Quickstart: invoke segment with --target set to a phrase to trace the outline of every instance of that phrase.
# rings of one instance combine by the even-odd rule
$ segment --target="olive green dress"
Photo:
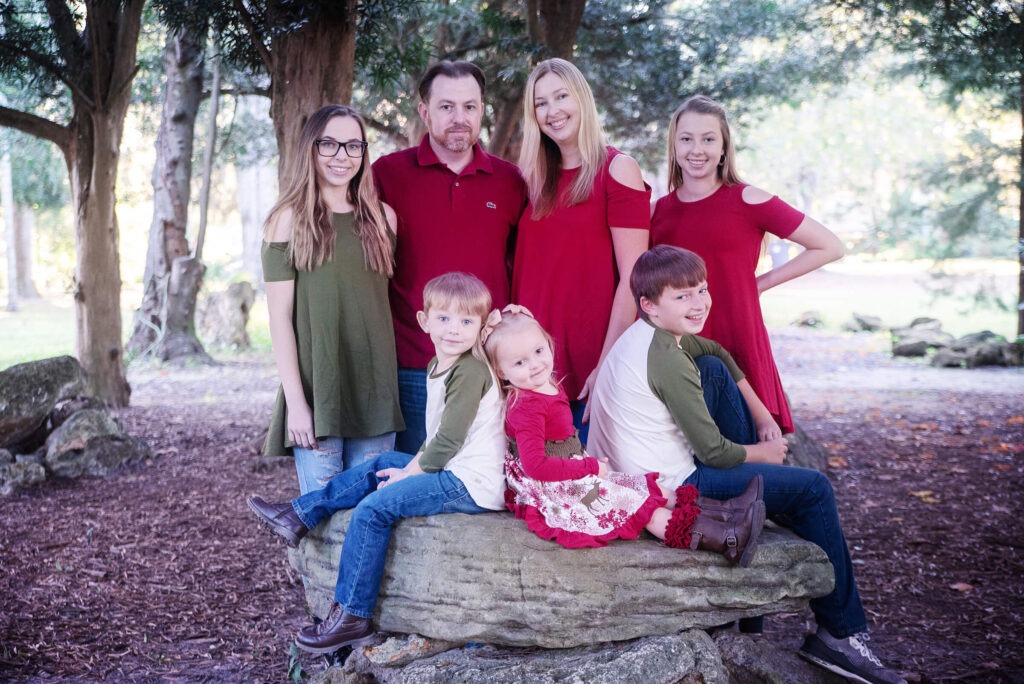
[[[298,271],[288,260],[288,242],[264,243],[261,252],[265,282],[295,280],[293,327],[295,331],[300,375],[307,401],[312,409],[315,433],[318,438],[330,436],[349,438],[371,437],[405,429],[398,398],[396,353],[392,320],[388,299],[388,278],[366,267],[361,239],[355,231],[351,212],[332,216],[336,236],[333,260],[310,271]],[[279,389],[264,449],[266,455],[288,455],[292,446],[287,433],[287,409],[283,390]]]

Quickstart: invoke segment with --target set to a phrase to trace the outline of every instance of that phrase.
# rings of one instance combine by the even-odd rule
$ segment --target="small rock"
[[[102,401],[93,397],[80,396],[59,401],[50,413],[51,430],[56,429],[66,422],[71,416],[79,411],[86,409],[104,410],[105,407]]]
[[[8,495],[17,489],[41,483],[46,479],[46,472],[41,464],[26,461],[0,465],[0,495]]]
[[[882,330],[884,326],[881,318],[876,316],[861,314],[854,312],[852,315],[854,322],[858,325],[860,330],[871,332]]]
[[[1006,342],[1003,337],[988,330],[978,332],[969,334],[956,339],[949,345],[951,349],[962,352],[967,351],[970,347],[987,343],[997,343]]]
[[[956,367],[960,368],[964,367],[967,358],[967,354],[961,351],[957,351],[948,348],[937,350],[931,361],[931,366],[950,368]]]
[[[929,317],[918,317],[911,322],[909,327],[914,328],[932,330],[938,331],[942,329],[942,323],[937,319]]]
[[[1011,363],[1007,363],[1009,355],[1004,353],[1004,348],[1009,345],[991,343],[985,343],[971,347],[965,352],[966,358],[966,364],[968,368],[973,368],[981,366],[1000,366],[1015,365]]]
[[[13,456],[10,451],[0,448],[0,465],[3,465],[13,463],[15,460],[14,454]]]
[[[460,647],[461,644],[435,639],[428,639],[416,634],[407,635],[393,635],[380,644],[362,649],[361,654],[370,664],[389,667],[398,667],[406,665],[412,662]]]
[[[806,311],[800,315],[797,319],[792,322],[792,325],[802,327],[821,328],[824,324],[818,311]]]
[[[117,421],[104,411],[87,409],[73,415],[48,437],[45,463],[49,470],[59,477],[77,478],[83,475],[103,476],[125,463],[149,456],[149,449],[146,443],[123,433]]]
[[[928,341],[914,339],[910,341],[902,341],[894,342],[892,346],[892,352],[893,356],[908,357],[922,357],[926,355],[929,348]]]

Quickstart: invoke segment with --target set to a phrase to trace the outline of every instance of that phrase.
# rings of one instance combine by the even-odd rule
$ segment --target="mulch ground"
[[[277,382],[270,357],[233,357],[215,368],[131,369],[132,406],[118,413],[128,432],[148,440],[154,456],[107,478],[52,484],[0,498],[0,681],[275,682],[288,680],[291,635],[306,621],[300,579],[288,568],[283,546],[255,524],[243,501],[253,491],[279,500],[295,495],[295,474],[290,462],[265,463],[256,457],[255,443],[263,430]],[[937,371],[912,361],[888,359],[878,339],[787,329],[772,336],[799,424],[830,453],[830,469],[877,653],[912,682],[1024,682],[1024,526],[1020,521],[1024,484],[1024,370]],[[770,617],[763,637],[795,650],[811,623],[810,612]],[[318,661],[303,659],[308,670]]]

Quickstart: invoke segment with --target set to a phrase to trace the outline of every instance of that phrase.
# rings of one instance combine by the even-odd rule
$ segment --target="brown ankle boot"
[[[364,644],[371,640],[374,634],[370,620],[351,615],[343,610],[339,604],[334,602],[326,618],[319,624],[302,628],[296,637],[295,645],[302,650],[313,653],[330,653],[346,646],[355,646]]]
[[[696,498],[694,502],[705,514],[722,521],[726,521],[733,509],[744,509],[756,501],[763,500],[763,475],[758,475],[751,479],[743,494],[728,500],[716,500],[701,495]]]
[[[765,507],[763,501],[757,499],[744,508],[737,507],[729,509],[726,520],[717,519],[714,514],[700,513],[690,532],[691,536],[690,548],[717,552],[724,556],[730,565],[748,566],[757,548],[759,535],[765,520]]]
[[[295,548],[309,530],[295,512],[290,502],[269,502],[258,496],[252,496],[247,499],[248,506],[257,517],[276,534],[282,538],[288,546]]]

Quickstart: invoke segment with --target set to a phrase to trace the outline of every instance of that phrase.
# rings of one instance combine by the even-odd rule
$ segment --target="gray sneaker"
[[[902,677],[885,667],[877,657],[872,653],[867,644],[869,635],[865,632],[841,639],[834,637],[821,627],[816,633],[808,636],[798,654],[811,662],[845,677],[851,681],[867,684],[907,684]]]

